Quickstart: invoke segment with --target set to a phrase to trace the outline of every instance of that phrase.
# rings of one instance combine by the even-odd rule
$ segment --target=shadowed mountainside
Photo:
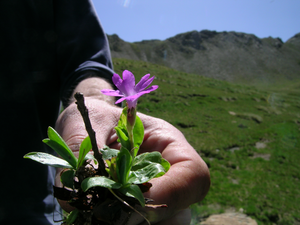
[[[176,35],[163,41],[157,40],[146,40],[139,42],[129,43],[122,40],[116,35],[108,35],[108,37],[113,58],[122,58],[145,61],[165,66],[189,73],[193,73],[213,78],[234,82],[260,83],[267,84],[277,83],[287,80],[300,79],[300,32],[284,43],[280,38],[274,38],[270,37],[261,39],[251,34],[232,32],[220,32],[204,30],[202,31],[193,31]]]

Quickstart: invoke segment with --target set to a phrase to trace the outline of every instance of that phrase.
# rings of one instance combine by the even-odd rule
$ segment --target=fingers
[[[147,116],[141,115],[145,128],[145,138],[140,152],[155,151],[160,151],[165,159],[169,161],[172,166],[164,176],[153,179],[149,182],[153,184],[152,188],[144,195],[147,197],[154,200],[154,204],[167,204],[169,208],[163,209],[159,209],[148,211],[147,213],[151,221],[159,221],[165,218],[171,217],[174,212],[185,209],[190,205],[203,199],[207,193],[210,185],[210,178],[207,166],[200,156],[188,142],[180,131],[170,124],[162,120]]]
[[[98,99],[85,98],[85,104],[89,112],[89,116],[93,129],[96,133],[96,138],[99,149],[103,147],[103,145],[112,143],[115,139],[113,137],[113,129],[116,125],[122,110],[103,101],[97,100]],[[88,136],[83,119],[80,113],[77,108],[77,104],[73,103],[64,110],[59,117],[56,123],[56,130],[62,137],[69,146],[75,153],[79,151],[79,147],[83,139]]]

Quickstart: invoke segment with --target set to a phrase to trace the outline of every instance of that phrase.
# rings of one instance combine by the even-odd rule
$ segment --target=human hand
[[[142,114],[138,116],[142,119],[145,129],[145,134],[144,141],[140,148],[139,153],[155,151],[161,152],[162,156],[172,164],[171,168],[164,176],[150,180],[153,185],[149,192],[145,193],[145,196],[154,200],[153,204],[167,204],[168,208],[146,209],[145,212],[148,218],[153,224],[166,225],[164,224],[182,225],[190,223],[190,213],[187,209],[190,205],[203,199],[209,189],[210,181],[208,169],[206,165],[195,150],[188,143],[180,131],[165,121]],[[96,134],[98,147],[102,148],[105,143],[112,148],[118,148],[119,144],[113,128],[117,125],[122,109],[111,105],[102,100],[96,99],[92,97],[86,97],[85,102],[88,109],[91,122]],[[73,102],[69,107],[67,107],[57,120],[56,129],[74,152],[78,152],[80,144],[87,135],[83,120],[76,106]],[[143,221],[142,218],[136,215],[131,218],[130,224],[134,225]],[[63,203],[61,207],[66,207]]]

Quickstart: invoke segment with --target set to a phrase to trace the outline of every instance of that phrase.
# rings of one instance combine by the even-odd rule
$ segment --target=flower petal
[[[156,90],[159,86],[158,85],[154,85],[150,87],[143,91],[142,91],[138,93],[143,93],[143,94],[152,92],[152,91]]]
[[[143,95],[147,93],[149,93],[157,89],[159,87],[156,85],[154,85],[146,89],[153,81],[155,77],[150,78],[150,74],[147,74],[141,78],[141,79],[136,86],[135,83],[135,78],[133,74],[129,71],[128,70],[124,70],[122,75],[123,77],[123,81],[121,78],[118,74],[114,74],[112,78],[113,82],[115,85],[119,90],[112,90],[106,89],[102,90],[102,93],[106,95],[113,96],[115,96],[122,97],[116,101],[115,104],[117,104],[125,100],[126,100],[129,108],[136,107],[138,98]]]
[[[140,81],[136,84],[135,88],[137,92],[143,88],[141,87],[143,87],[145,82],[149,79],[150,75],[151,74],[147,74],[143,76]]]
[[[123,80],[122,84],[118,89],[126,96],[134,95],[136,93],[134,88],[135,86],[135,78],[133,74],[129,71],[128,70],[124,70],[123,73]]]
[[[122,84],[122,80],[118,74],[113,74],[112,80],[115,85],[118,89],[120,89],[119,86],[120,88]]]
[[[102,93],[109,96],[125,96],[118,90],[112,90],[108,89],[105,89],[101,90]]]
[[[117,104],[118,104],[127,99],[125,98],[127,97],[123,97],[119,99],[114,103]]]
[[[126,102],[133,101],[137,101],[138,98],[143,95],[151,92],[157,89],[158,87],[158,85],[154,85],[149,88],[134,95],[128,96],[124,98],[128,101]]]
[[[153,77],[147,80],[143,85],[140,90],[141,91],[148,87],[153,81],[155,78],[155,76],[153,76]]]

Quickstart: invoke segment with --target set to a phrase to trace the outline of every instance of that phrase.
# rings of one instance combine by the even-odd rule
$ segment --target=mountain
[[[252,34],[236,32],[220,32],[205,30],[201,31],[193,31],[180,34],[162,41],[158,40],[147,40],[132,43],[126,42],[119,38],[116,34],[112,35],[108,35],[112,56],[114,58],[123,58],[144,61],[162,65],[182,71],[202,75],[208,77],[234,82],[261,83],[277,83],[286,80],[291,80],[300,79],[300,32],[284,43],[280,38],[259,38]]]

